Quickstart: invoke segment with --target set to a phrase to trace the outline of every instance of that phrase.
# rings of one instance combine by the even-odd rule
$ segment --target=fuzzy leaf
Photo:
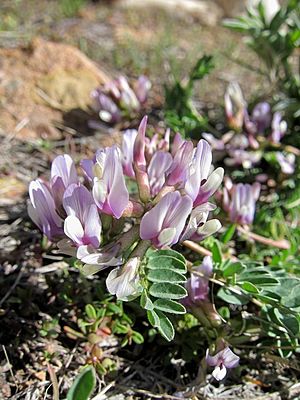
[[[227,278],[228,277],[232,276],[235,274],[241,273],[242,271],[246,269],[246,268],[243,264],[239,262],[234,262],[236,263],[231,263],[226,266],[223,270],[223,276]]]
[[[148,296],[146,292],[144,291],[142,294],[140,299],[140,303],[141,307],[147,310],[153,310],[154,308],[153,302],[152,301]]]
[[[168,299],[158,299],[154,301],[154,305],[155,309],[166,312],[174,314],[184,314],[187,312],[186,311],[185,307],[181,304],[175,301]]]
[[[163,269],[161,268],[167,269],[171,269],[178,272],[182,273],[186,273],[186,268],[185,264],[181,261],[173,257],[165,256],[161,256],[159,257],[151,258],[148,260],[147,267],[150,269]]]
[[[282,298],[281,303],[283,305],[286,307],[291,308],[299,307],[300,305],[300,285],[296,285],[291,291],[289,295]]]
[[[218,292],[218,297],[223,300],[227,303],[231,304],[240,305],[247,304],[249,301],[248,297],[244,295],[241,295],[234,293],[228,289],[226,288],[221,288]]]
[[[259,293],[259,291],[255,285],[250,282],[245,282],[240,286],[246,291],[252,293]]]
[[[153,327],[159,327],[160,322],[157,312],[153,310],[148,310],[147,312],[147,316],[150,323]]]
[[[87,367],[77,376],[67,395],[67,400],[88,400],[93,391],[95,387],[96,381],[94,369],[93,367]]]
[[[186,277],[183,275],[177,272],[170,269],[153,269],[155,270],[150,270],[147,275],[148,280],[152,282],[167,282],[182,283],[186,282]]]
[[[157,257],[164,256],[172,257],[177,259],[185,264],[186,262],[186,261],[183,255],[180,253],[176,251],[172,250],[168,249],[170,250],[157,250],[150,252],[149,257],[149,258],[153,258]]]
[[[186,289],[178,284],[170,283],[164,282],[166,283],[155,283],[150,287],[149,292],[152,296],[159,298],[166,299],[178,299],[183,298],[187,296],[187,292]]]
[[[158,329],[161,334],[167,341],[171,341],[174,338],[175,334],[174,328],[171,322],[168,317],[164,316],[166,315],[160,311],[157,311],[157,313],[159,320],[159,324]]]

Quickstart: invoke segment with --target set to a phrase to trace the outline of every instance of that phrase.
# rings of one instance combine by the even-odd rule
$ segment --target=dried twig
[[[21,278],[23,274],[23,268],[22,265],[16,279],[13,284],[0,301],[0,307],[1,307],[3,303],[7,300],[14,290],[20,281]]]
[[[59,388],[56,374],[53,368],[50,364],[47,364],[48,371],[49,373],[53,388],[53,400],[59,400]]]

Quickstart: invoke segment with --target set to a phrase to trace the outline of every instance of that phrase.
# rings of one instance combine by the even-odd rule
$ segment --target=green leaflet
[[[178,284],[177,284],[165,282],[163,283],[155,283],[150,287],[149,291],[150,295],[151,295],[158,298],[167,299],[179,299],[183,298],[187,296],[187,292],[186,289]]]
[[[242,272],[246,269],[245,265],[244,265],[240,262],[234,262],[236,263],[231,263],[227,264],[225,268],[223,270],[223,276],[226,278]]]
[[[186,281],[186,262],[184,257],[179,253],[173,250],[150,250],[147,254],[147,263],[145,266],[145,288],[142,294],[140,302],[141,306],[147,310],[147,316],[150,323],[153,327],[157,328],[159,332],[168,342],[174,338],[175,332],[172,323],[165,313],[174,314],[184,314],[186,311],[184,306],[175,300],[180,299],[187,296],[187,291],[183,285]]]
[[[186,261],[183,255],[180,253],[173,250],[158,250],[160,251],[154,250],[155,251],[151,250],[149,255],[149,259],[151,259],[164,256],[168,257],[172,257],[180,261],[184,264],[186,264]]]
[[[186,277],[180,273],[171,269],[155,269],[149,271],[147,276],[149,281],[154,282],[159,282],[157,283],[163,282],[186,283]]]
[[[161,268],[167,269],[171,269],[178,272],[183,273],[187,272],[186,271],[186,265],[181,260],[174,257],[169,256],[165,255],[167,256],[159,256],[151,258],[150,257],[147,264],[147,268],[152,269],[163,269]]]
[[[68,392],[67,396],[67,400],[88,400],[93,391],[95,387],[96,381],[95,375],[94,368],[90,366],[91,367],[84,368],[82,372],[77,376],[69,391]]]
[[[168,299],[158,299],[154,301],[154,308],[157,310],[174,314],[184,314],[187,312],[186,311],[185,307],[181,304],[175,301]]]
[[[162,312],[158,310],[156,311],[148,311],[147,313],[148,319],[152,326],[156,327],[160,333],[167,341],[171,341],[174,337],[175,336],[175,332],[172,324],[168,317]]]
[[[231,304],[240,305],[246,304],[249,302],[249,298],[247,296],[243,295],[237,294],[224,287],[219,290],[217,295],[218,295],[219,298],[223,300],[227,303]]]
[[[232,238],[234,235],[236,228],[236,224],[231,224],[224,233],[221,238],[222,242],[225,244],[229,242]]]

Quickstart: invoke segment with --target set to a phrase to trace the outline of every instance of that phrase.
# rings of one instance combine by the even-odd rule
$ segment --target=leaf
[[[166,312],[176,314],[184,314],[187,312],[186,311],[185,307],[181,304],[175,301],[167,299],[158,299],[154,301],[154,305],[155,309]]]
[[[183,298],[187,296],[187,292],[186,289],[178,284],[170,283],[164,282],[166,283],[155,283],[150,287],[149,292],[152,296],[160,298],[174,299],[178,299]]]
[[[186,271],[186,266],[180,261],[172,257],[162,256],[164,257],[156,257],[152,259],[149,259],[147,264],[147,268],[152,269],[171,269],[180,273],[185,273]]]
[[[298,345],[293,343],[293,340],[290,340],[288,336],[286,339],[278,339],[277,341],[277,345],[279,348],[278,350],[279,354],[282,358],[286,358],[290,357],[293,353],[293,346]]]
[[[143,292],[140,299],[140,303],[141,307],[147,310],[153,310],[154,308],[154,306],[152,301],[149,297],[145,291],[143,291]]]
[[[249,298],[247,296],[234,293],[228,289],[226,288],[221,288],[218,292],[218,294],[217,294],[219,298],[230,304],[241,305],[247,304],[249,302]]]
[[[279,296],[276,294],[268,291],[264,291],[261,293],[256,295],[257,298],[267,304],[271,304],[278,303],[280,300],[280,296]]]
[[[232,238],[235,232],[236,228],[236,224],[231,224],[224,233],[221,238],[222,242],[225,244],[229,242]]]
[[[253,284],[259,286],[273,286],[273,285],[277,286],[279,283],[279,282],[276,278],[265,276],[252,276],[254,277],[249,276],[247,281],[251,282]],[[242,281],[239,278],[238,280],[239,282],[244,282],[244,280]]]
[[[213,243],[212,250],[212,257],[214,262],[217,263],[221,263],[222,261],[222,254],[220,244],[218,241],[216,241]]]
[[[148,280],[152,282],[169,282],[182,283],[186,282],[186,277],[183,275],[177,272],[170,269],[153,269],[155,270],[150,270],[147,275]]]
[[[237,276],[237,282],[241,283],[246,282],[250,282],[258,287],[272,286],[276,286],[279,285],[279,280],[274,277],[264,266],[257,266],[253,266],[247,267],[247,269]]]
[[[167,341],[171,341],[174,338],[175,334],[174,328],[171,322],[168,317],[165,316],[161,311],[157,311],[157,313],[159,320],[159,324],[158,329],[160,333]]]
[[[136,331],[132,331],[131,334],[132,339],[135,343],[140,344],[142,344],[144,341],[144,337],[140,333]]]
[[[67,400],[88,400],[89,397],[92,393],[95,387],[96,381],[94,368],[92,366],[85,368],[84,369],[76,378],[69,391],[68,392],[67,396]]]
[[[210,73],[210,72],[214,67],[213,61],[213,57],[204,55],[204,56],[199,59],[194,67],[191,72],[190,77],[190,81],[199,80],[203,79],[206,75]]]
[[[255,285],[250,282],[245,282],[241,285],[242,289],[243,289],[248,292],[253,293],[259,293],[259,291]]]
[[[147,316],[150,323],[153,327],[159,327],[160,323],[160,321],[157,312],[153,310],[148,310],[147,312]]]
[[[164,256],[172,257],[177,259],[185,264],[186,262],[186,261],[183,255],[180,253],[174,250],[169,250],[169,249],[167,250],[155,250],[151,252],[150,253],[149,258],[153,258],[157,257]]]
[[[98,319],[97,318],[97,314],[95,309],[92,304],[87,304],[85,307],[85,311],[89,319],[94,320]]]
[[[282,298],[290,295],[292,291],[295,286],[300,285],[300,279],[296,278],[286,278],[286,277],[279,280],[280,284],[274,289],[275,293],[276,293],[282,297]]]
[[[281,304],[285,306],[285,307],[292,308],[299,307],[300,305],[300,285],[295,285],[289,295],[285,296],[281,299]]]
[[[223,276],[226,278],[234,275],[240,273],[246,269],[245,265],[239,262],[234,262],[236,263],[231,263],[224,268],[223,271]]]
[[[296,335],[298,334],[300,329],[299,322],[295,316],[281,312],[282,311],[274,307],[273,312],[273,314],[275,317],[277,321],[281,326],[285,327],[288,332],[294,334],[292,335]]]

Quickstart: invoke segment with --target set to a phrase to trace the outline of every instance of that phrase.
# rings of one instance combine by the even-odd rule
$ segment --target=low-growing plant
[[[239,18],[225,21],[225,26],[237,31],[242,32],[247,38],[247,44],[258,56],[264,64],[264,68],[262,72],[269,80],[276,103],[277,110],[284,110],[295,118],[299,118],[300,100],[300,86],[299,63],[296,52],[300,45],[300,3],[296,0],[287,0],[283,5],[279,5],[277,0],[269,2],[261,0],[256,7],[252,7],[247,10],[247,15]]]
[[[122,335],[122,345],[129,343],[143,344],[144,336],[132,328],[133,320],[124,310],[122,302],[129,302],[143,310],[147,317],[149,334],[153,326],[168,342],[174,340],[177,329],[182,344],[182,351],[187,351],[186,341],[195,326],[199,326],[207,352],[200,365],[204,368],[214,367],[213,376],[218,380],[222,380],[230,369],[237,367],[240,358],[229,347],[235,348],[237,352],[246,347],[276,352],[282,357],[288,357],[298,351],[299,325],[299,280],[288,262],[298,258],[299,230],[289,225],[282,231],[266,218],[265,225],[270,222],[275,238],[266,237],[252,230],[262,187],[259,183],[232,183],[227,177],[223,191],[218,190],[223,178],[223,168],[213,169],[211,146],[202,138],[194,148],[193,142],[176,134],[171,145],[169,130],[163,138],[156,134],[150,139],[146,136],[147,118],[143,118],[138,130],[129,130],[123,133],[122,144],[99,150],[93,159],[80,162],[84,177],[80,177],[70,156],[61,154],[52,162],[50,182],[38,180],[31,182],[29,190],[30,194],[29,215],[49,240],[57,244],[60,252],[72,256],[72,263],[85,275],[104,273],[107,268],[113,267],[106,277],[107,294],[87,305],[77,324],[80,331],[65,326],[65,331],[69,337],[88,341],[88,362],[101,374],[112,372],[116,365],[101,352],[101,341],[105,335]],[[217,206],[209,201],[214,193],[223,211],[217,214],[224,224],[219,240],[213,237],[221,228],[219,219],[208,219],[210,213],[217,212]],[[241,119],[232,114],[229,121],[238,130],[245,121],[245,107]],[[261,256],[253,259],[250,255],[258,245]],[[190,357],[194,357],[198,350],[190,346]],[[191,256],[184,248],[195,251]],[[247,122],[256,125],[252,117]],[[117,302],[113,301],[112,295],[117,296]],[[284,218],[278,207],[276,212]],[[143,332],[148,341],[152,338]],[[262,206],[257,218],[262,214]],[[198,245],[202,240],[204,247]]]

